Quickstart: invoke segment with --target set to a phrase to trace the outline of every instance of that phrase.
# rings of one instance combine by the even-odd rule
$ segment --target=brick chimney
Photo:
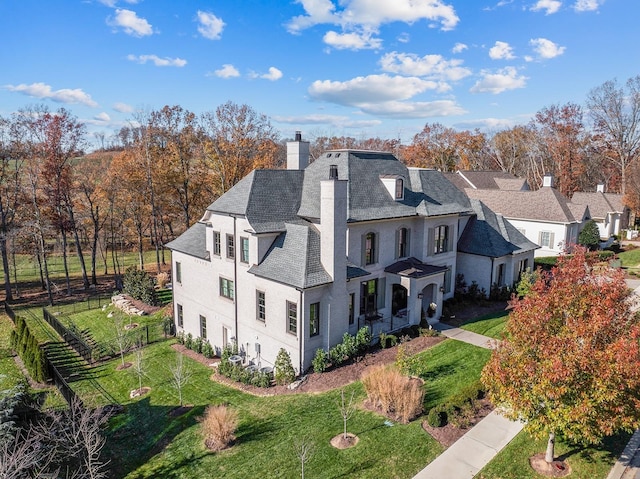
[[[296,130],[294,141],[287,142],[287,169],[296,170],[303,170],[309,165],[310,151],[310,142],[302,140],[301,132]]]

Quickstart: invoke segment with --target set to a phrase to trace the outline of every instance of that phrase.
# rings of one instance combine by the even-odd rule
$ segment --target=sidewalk
[[[414,479],[471,479],[501,450],[522,430],[525,424],[508,420],[497,412],[493,411],[415,476]],[[495,348],[496,341],[491,338],[442,323],[436,323],[433,327],[447,337],[488,349]]]

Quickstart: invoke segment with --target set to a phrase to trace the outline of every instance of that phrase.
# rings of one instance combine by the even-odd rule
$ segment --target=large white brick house
[[[236,340],[245,363],[271,367],[280,348],[286,348],[298,373],[308,369],[317,348],[327,349],[340,342],[345,331],[354,334],[360,327],[369,326],[374,335],[418,323],[431,302],[438,305],[432,321],[439,319],[443,299],[453,296],[456,274],[462,273],[468,283],[475,281],[488,291],[492,283],[512,285],[524,268],[532,266],[535,245],[478,201],[472,201],[436,170],[407,168],[390,153],[348,150],[328,151],[309,165],[309,144],[296,135],[296,141],[288,143],[288,168],[284,170],[255,170],[209,206],[201,220],[167,246],[172,250],[174,316],[177,330],[208,339],[217,351]]]

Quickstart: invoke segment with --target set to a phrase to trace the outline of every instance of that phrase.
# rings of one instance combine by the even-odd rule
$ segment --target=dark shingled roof
[[[348,220],[352,222],[422,215],[436,215],[464,213],[469,210],[468,199],[449,183],[440,172],[433,170],[425,170],[409,169],[389,153],[349,150],[334,150],[324,154],[306,168],[302,197],[298,214],[303,217],[316,220],[320,217],[320,181],[329,178],[329,167],[336,164],[339,179],[348,179]],[[401,177],[405,179],[404,199],[395,201],[380,179],[384,177]]]
[[[447,270],[448,266],[437,266],[426,264],[414,257],[410,257],[399,261],[398,261],[386,267],[384,271],[406,277],[413,278],[422,278],[443,272]]]
[[[458,251],[465,253],[495,258],[537,249],[538,245],[530,241],[502,216],[496,214],[480,201],[472,198],[471,203],[476,215],[470,218],[458,242]]]
[[[320,260],[320,238],[318,230],[312,224],[296,224],[286,223],[286,231],[277,237],[261,264],[250,267],[249,272],[261,277],[302,289],[329,283],[333,280],[323,267]]]
[[[254,170],[224,194],[208,207],[209,211],[228,214],[245,215],[255,233],[262,233],[284,231],[284,223],[296,219],[296,214],[299,207],[304,172],[297,170]]]
[[[209,254],[206,250],[206,236],[205,234],[206,224],[201,222],[197,222],[181,235],[164,246],[172,250],[180,252],[203,259],[209,260]]]

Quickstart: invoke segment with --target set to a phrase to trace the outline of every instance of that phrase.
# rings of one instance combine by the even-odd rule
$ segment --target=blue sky
[[[286,138],[301,129],[306,138],[322,135],[399,138],[406,144],[425,124],[437,122],[459,129],[479,128],[488,132],[528,122],[537,111],[553,104],[573,102],[583,105],[589,90],[615,77],[620,83],[640,73],[638,46],[640,42],[640,1],[634,0],[191,0],[0,0],[0,28],[4,39],[0,52],[0,115],[5,116],[27,105],[44,104],[53,110],[63,106],[87,124],[90,132],[104,132],[107,136],[135,118],[136,112],[176,105],[200,114],[229,101],[248,105],[269,117]]]

